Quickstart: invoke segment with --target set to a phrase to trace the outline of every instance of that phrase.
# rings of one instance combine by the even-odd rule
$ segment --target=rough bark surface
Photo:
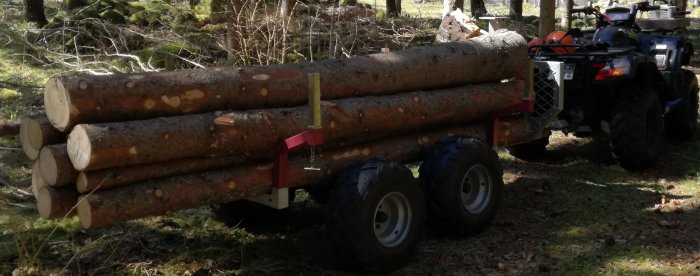
[[[256,164],[228,169],[160,179],[104,191],[98,191],[86,196],[82,196],[77,208],[81,224],[85,228],[96,228],[131,219],[154,215],[167,214],[172,211],[210,204],[227,202],[269,192],[273,184],[272,176],[273,168],[272,164]],[[482,139],[486,138],[488,128],[486,124],[475,124],[467,127],[457,127],[405,136],[354,146],[329,150],[317,157],[321,171],[303,170],[308,161],[306,155],[300,155],[290,158],[289,175],[289,183],[291,187],[297,187],[316,184],[325,178],[334,175],[351,164],[372,158],[382,158],[404,163],[417,161],[421,159],[423,151],[439,140],[452,135],[466,135]],[[505,122],[499,136],[506,137],[511,141],[525,141],[529,136],[527,120],[515,119]]]
[[[44,186],[39,189],[36,197],[37,201],[37,207],[40,217],[47,219],[62,218],[68,215],[75,215],[75,209],[72,208],[77,204],[79,194],[74,187],[58,187]]]
[[[333,99],[371,95],[382,95],[424,89],[438,89],[473,83],[493,82],[519,75],[526,62],[526,40],[515,32],[503,32],[497,34],[478,37],[468,41],[448,43],[343,59],[335,59],[305,64],[291,64],[238,68],[228,67],[136,74],[125,74],[102,76],[56,77],[49,80],[46,87],[45,100],[46,111],[53,125],[62,130],[67,130],[79,123],[111,122],[230,109],[242,110],[246,109],[293,106],[305,103],[307,99],[307,74],[314,72],[321,73],[321,87],[324,99]]]
[[[555,26],[555,0],[540,0],[540,14],[539,33],[539,37],[545,37],[554,30]]]
[[[1,124],[0,125],[0,137],[11,136],[15,136],[19,134],[20,128],[20,124],[12,123],[3,123]]]
[[[128,122],[95,124],[82,124],[75,127],[68,138],[68,150],[71,161],[77,170],[84,171],[138,164],[144,164],[189,157],[212,155],[248,155],[268,152],[284,139],[304,131],[309,124],[307,106],[292,108],[267,109],[258,111],[235,112],[219,116],[211,113]],[[322,111],[324,146],[330,148],[413,131],[459,124],[486,117],[492,111],[512,105],[521,101],[524,89],[522,80],[503,83],[471,85],[436,91],[406,93],[387,96],[352,98],[323,103]]]
[[[237,156],[224,156],[222,157],[210,157],[183,159],[150,164],[130,166],[86,172],[81,172],[78,178],[76,185],[77,190],[81,193],[86,193],[96,189],[103,190],[124,186],[129,184],[172,175],[186,174],[214,170],[225,167],[230,167],[238,165],[242,163],[244,158]]]
[[[47,185],[57,187],[71,185],[75,185],[78,174],[78,172],[74,169],[67,153],[66,143],[60,144],[45,146],[40,152],[40,156],[38,161],[43,179]]]
[[[35,160],[39,157],[40,151],[44,146],[54,144],[65,142],[66,134],[59,131],[53,128],[45,114],[37,114],[37,115],[26,117],[21,120],[19,136],[21,146],[26,156],[31,160]]]

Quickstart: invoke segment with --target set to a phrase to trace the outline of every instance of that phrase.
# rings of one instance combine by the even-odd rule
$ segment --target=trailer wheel
[[[698,110],[698,82],[694,73],[688,70],[682,69],[683,77],[681,88],[686,95],[681,104],[665,116],[665,133],[668,138],[679,140],[686,140],[692,138],[697,128]]]
[[[423,233],[425,213],[425,208],[423,195],[410,170],[397,163],[380,160],[371,160],[349,168],[340,175],[336,181],[328,202],[328,229],[331,238],[347,256],[346,260],[351,264],[353,269],[368,272],[386,272],[401,266],[413,253]]]
[[[630,88],[625,94],[619,106],[614,111],[610,124],[610,145],[615,156],[622,167],[627,170],[641,170],[646,169],[654,165],[659,155],[661,138],[663,133],[664,123],[660,103],[657,96],[651,88],[643,86],[639,86]]]
[[[481,231],[493,218],[499,206],[503,191],[502,170],[497,154],[487,145],[477,139],[468,137],[452,137],[438,143],[430,153],[420,168],[420,183],[426,195],[429,218],[433,220],[444,229],[448,229],[452,234],[463,235],[472,235]]]

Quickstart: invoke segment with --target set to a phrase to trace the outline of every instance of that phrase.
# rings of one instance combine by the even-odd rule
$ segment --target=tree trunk
[[[127,220],[153,215],[166,214],[176,210],[196,207],[216,203],[223,203],[269,192],[273,184],[272,175],[274,167],[270,164],[257,164],[191,175],[171,177],[104,191],[98,191],[86,196],[82,196],[78,205],[78,215],[82,226],[87,229],[101,227]],[[316,158],[322,171],[310,171],[303,168],[308,165],[307,156],[302,154],[290,158],[288,179],[290,187],[298,187],[315,184],[338,173],[353,163],[374,158],[381,158],[404,163],[419,161],[422,157],[423,151],[439,140],[449,136],[466,135],[482,139],[486,138],[488,127],[484,124],[477,124],[466,127],[458,127],[389,139],[357,146],[328,150]],[[500,137],[508,137],[512,141],[525,141],[529,134],[527,120],[515,119],[503,124],[510,129],[500,129]]]
[[[36,23],[40,28],[48,24],[44,11],[44,4],[43,0],[24,0],[25,8],[25,19],[30,22]]]
[[[523,7],[523,0],[510,0],[509,2],[510,4],[509,15],[514,19],[522,19]]]
[[[103,190],[119,187],[138,182],[168,176],[201,172],[214,170],[226,167],[232,167],[241,164],[245,158],[238,156],[224,156],[222,157],[210,157],[183,159],[143,165],[139,165],[86,172],[81,172],[76,183],[77,190],[81,193],[86,193],[96,189]]]
[[[444,18],[453,11],[457,10],[458,8],[462,13],[464,10],[464,0],[443,0],[443,5],[442,18]]]
[[[396,17],[400,15],[401,13],[401,0],[387,0],[385,1],[386,7],[386,16],[389,17]]]
[[[20,124],[12,123],[2,123],[4,124],[0,124],[0,137],[11,136],[15,136],[19,134],[20,128]]]
[[[540,0],[540,14],[539,33],[539,37],[545,37],[554,30],[555,20],[555,9],[554,4],[555,0]]]
[[[205,112],[231,108],[239,110],[302,105],[307,101],[307,73],[321,73],[323,97],[327,99],[388,94],[425,89],[438,89],[472,83],[493,82],[516,76],[524,70],[526,59],[526,43],[523,37],[514,32],[505,32],[493,35],[477,37],[468,41],[441,44],[344,59],[335,59],[305,64],[288,64],[239,68],[225,67],[167,72],[99,76],[59,77],[50,79],[45,92],[45,104],[47,113],[53,125],[62,130],[68,130],[77,123],[110,122]]]
[[[289,16],[291,16],[293,9],[294,8],[296,4],[296,0],[281,0],[280,3],[280,19],[286,21]]]
[[[44,182],[48,185],[58,187],[71,185],[75,185],[78,174],[73,167],[72,163],[71,163],[67,153],[66,144],[60,144],[45,146],[40,152],[40,156],[38,160],[40,169]]]
[[[471,0],[470,5],[472,17],[477,18],[477,19],[482,16],[488,13],[487,12],[485,5],[484,0]]]
[[[211,113],[116,123],[82,124],[75,127],[68,138],[68,153],[76,170],[85,171],[209,155],[238,155],[247,156],[258,153],[267,153],[283,140],[305,130],[309,124],[307,105],[294,108],[283,108],[231,113],[221,116]],[[322,108],[324,147],[335,147],[408,132],[485,118],[492,111],[512,105],[521,101],[524,88],[522,80],[504,83],[471,85],[436,91],[418,92],[376,97],[349,98],[325,103]]]
[[[66,134],[54,129],[45,114],[39,114],[32,116],[23,118],[20,123],[20,128],[19,137],[21,146],[26,156],[31,160],[36,160],[39,156],[40,151],[44,146],[48,145],[61,143],[66,141]]]
[[[76,214],[74,207],[77,203],[78,197],[79,195],[75,189],[75,187],[56,187],[44,186],[39,189],[36,197],[37,203],[37,208],[40,216],[45,219],[63,218],[69,215],[71,216]]]
[[[574,0],[563,0],[564,5],[564,13],[561,20],[561,27],[565,29],[565,30],[569,30],[571,27],[571,20],[572,20],[571,16],[571,12],[570,12],[573,7],[574,2],[572,1]]]

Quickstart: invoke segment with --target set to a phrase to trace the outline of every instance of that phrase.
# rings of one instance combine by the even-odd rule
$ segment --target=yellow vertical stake
[[[321,120],[321,105],[320,107],[321,100],[320,77],[320,73],[309,73],[308,76],[309,103],[309,111],[310,127],[317,129],[322,127]]]

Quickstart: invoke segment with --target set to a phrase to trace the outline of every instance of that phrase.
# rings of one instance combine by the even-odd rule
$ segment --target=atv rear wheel
[[[639,86],[637,87],[631,87],[623,96],[620,103],[614,111],[610,123],[610,143],[613,153],[622,167],[628,170],[641,170],[649,168],[653,166],[658,157],[660,150],[660,146],[663,130],[663,120],[660,102],[653,89],[646,86]]]
[[[688,70],[682,69],[683,77],[681,88],[685,94],[685,95],[681,104],[665,116],[665,133],[668,138],[679,140],[686,140],[692,138],[697,128],[698,110],[698,82],[694,73]]]

